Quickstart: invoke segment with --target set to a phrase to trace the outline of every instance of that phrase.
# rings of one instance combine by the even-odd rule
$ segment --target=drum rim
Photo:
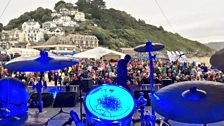
[[[105,124],[105,122],[112,123],[116,121],[116,122],[122,120],[126,120],[132,115],[133,115],[136,110],[136,106],[137,106],[134,98],[132,94],[125,88],[123,86],[111,84],[101,84],[103,85],[99,85],[93,88],[88,92],[84,98],[84,106],[87,116],[91,115],[89,114],[93,115],[93,117],[98,119],[99,121],[103,121]],[[108,86],[108,85],[121,88],[128,92],[131,96],[133,100],[134,104],[132,111],[125,117],[122,118],[117,120],[109,120],[100,118],[95,115],[87,109],[86,102],[86,98],[91,92],[92,91],[97,88],[101,87],[102,86]]]

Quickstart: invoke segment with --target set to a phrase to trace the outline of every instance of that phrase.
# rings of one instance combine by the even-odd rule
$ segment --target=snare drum
[[[91,126],[96,126],[96,125],[100,126],[104,125],[105,126],[113,125],[114,126],[118,125],[121,126],[127,126],[131,121],[133,113],[134,115],[135,109],[135,103],[132,95],[124,88],[120,86],[115,85],[103,84],[103,85],[93,88],[86,96],[84,100],[84,104],[86,112],[86,118],[88,122]]]

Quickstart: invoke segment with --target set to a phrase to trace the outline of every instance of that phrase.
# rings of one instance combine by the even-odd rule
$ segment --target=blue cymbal
[[[201,124],[212,123],[222,121],[224,120],[224,86],[222,83],[207,81],[190,81],[186,82],[182,82],[173,84],[168,86],[161,89],[157,92],[151,97],[152,101],[152,105],[155,109],[156,112],[161,115],[168,119],[185,123],[192,123]]]
[[[19,57],[14,59],[10,61],[5,64],[5,68],[6,68],[12,71],[23,72],[43,72],[51,70],[54,70],[63,69],[67,67],[72,66],[79,63],[78,62],[78,61],[71,57],[59,56],[54,55],[50,56],[49,57],[47,52],[42,52],[41,51],[40,56],[28,57]]]
[[[222,50],[216,52],[215,54],[211,56],[210,61],[211,65],[217,69],[221,70],[219,71],[224,71],[224,59],[223,61],[224,55],[224,49],[220,49]]]
[[[163,44],[157,43],[152,43],[149,41],[147,42],[145,43],[147,44],[143,44],[138,46],[134,48],[134,51],[139,52],[150,52],[162,50],[165,46]]]

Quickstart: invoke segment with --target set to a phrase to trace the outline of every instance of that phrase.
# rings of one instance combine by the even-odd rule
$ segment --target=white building
[[[59,13],[62,15],[69,15],[70,13],[69,9],[65,8],[61,8],[60,10],[59,8]]]
[[[77,12],[74,17],[75,20],[78,21],[85,21],[85,14],[82,12]]]
[[[69,16],[61,16],[60,19],[65,22],[67,21],[71,21],[71,17]]]
[[[70,40],[73,44],[74,45],[79,48],[93,48],[98,47],[98,43],[99,41],[96,36],[90,35],[86,35],[74,34],[70,34],[67,36],[65,37]]]
[[[26,32],[24,31],[22,31],[19,36],[19,40],[17,41],[21,42],[25,42],[26,40],[25,36],[26,38]]]
[[[55,23],[57,25],[67,27],[76,27],[79,25],[74,21],[72,21],[70,16],[62,16],[59,18],[53,19],[53,23]]]
[[[4,31],[4,29],[1,33],[1,40],[8,41],[9,39],[9,31]]]
[[[48,32],[47,33],[48,35],[55,36],[64,36],[65,34],[64,30],[62,29],[64,28],[58,27],[53,27],[55,28],[50,28]]]
[[[10,40],[18,40],[20,35],[22,31],[16,28],[16,29],[11,30],[10,34],[9,38],[10,36]]]
[[[42,25],[42,29],[46,31],[47,31],[51,28],[56,27],[58,26],[52,21],[46,21],[48,22],[44,22]]]
[[[61,16],[61,17],[54,19],[53,18],[53,23],[54,23],[58,25],[62,25],[63,23],[64,22],[71,21],[71,17],[67,16]]]
[[[70,11],[69,15],[73,16],[74,15],[79,11],[77,10],[70,10]]]
[[[72,21],[67,21],[65,22],[64,23],[63,21],[62,26],[67,27],[75,27],[79,26],[76,22]]]
[[[30,20],[28,21],[23,23],[22,26],[22,30],[24,31],[28,31],[30,29],[39,29],[40,28],[40,24],[37,22],[33,20],[35,19]]]
[[[19,41],[20,37],[20,35],[22,32],[22,31],[16,28],[8,31],[4,31],[4,29],[1,34],[1,38],[2,40],[11,41]]]
[[[56,12],[52,12],[51,15],[53,17],[60,17],[61,15],[61,14]]]
[[[29,29],[29,30],[25,32],[25,41],[30,42],[40,42],[44,41],[44,33],[42,29]]]
[[[25,21],[22,25],[22,29],[24,33],[24,34],[25,38],[24,36],[26,42],[39,42],[44,41],[44,33],[42,29],[40,28],[40,24],[32,19],[33,20],[30,20],[26,22]]]

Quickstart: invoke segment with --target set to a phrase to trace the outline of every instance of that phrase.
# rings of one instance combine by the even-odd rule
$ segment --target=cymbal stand
[[[57,112],[59,113],[57,113],[48,120],[51,120],[55,118],[55,117],[62,113],[66,114],[70,114],[68,112],[64,112],[62,108],[62,106],[60,106],[60,110]],[[59,92],[60,94],[62,91],[62,83],[60,81],[60,86],[59,89],[60,87]]]
[[[82,109],[83,101],[82,94],[81,83],[79,83],[79,95],[80,109],[80,116],[82,122],[83,120],[83,113]]]
[[[141,112],[140,118],[141,122],[141,126],[146,126],[144,125],[146,120],[145,121],[144,108],[146,105],[147,101],[144,97],[144,93],[142,92],[138,93],[140,94],[140,96],[138,100],[138,105],[140,108],[140,114]]]
[[[146,44],[148,52],[149,63],[150,67],[150,77],[151,91],[151,96],[153,96],[155,92],[154,85],[154,81],[153,66],[153,59],[157,58],[156,57],[155,54],[153,57],[151,53],[153,49],[152,50],[153,46],[152,44],[149,40]],[[155,126],[155,122],[156,118],[154,109],[152,106],[151,115],[151,120],[152,126]]]
[[[40,79],[36,86],[35,87],[37,91],[39,98],[39,102],[38,106],[39,112],[42,112],[43,107],[42,94],[42,87],[43,89],[42,81],[44,73],[45,72],[40,72]]]

